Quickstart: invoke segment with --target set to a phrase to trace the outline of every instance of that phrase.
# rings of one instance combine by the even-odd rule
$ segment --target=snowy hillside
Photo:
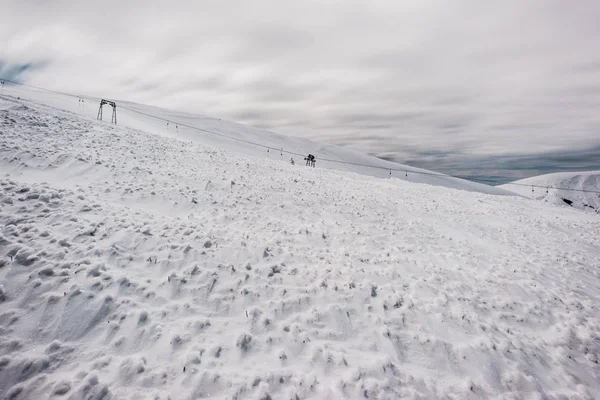
[[[591,399],[600,397],[600,269],[600,220],[598,216],[514,196],[496,196],[332,170],[291,165],[277,160],[255,157],[100,122],[65,111],[22,101],[0,98],[0,399],[189,399],[208,398],[247,399],[550,398]]]
[[[117,116],[119,125],[167,137],[188,140],[193,142],[239,153],[288,162],[292,157],[297,165],[304,165],[303,157],[309,153],[317,156],[317,167],[347,171],[383,178],[390,178],[390,168],[403,171],[392,171],[392,177],[400,178],[417,183],[423,183],[484,193],[508,195],[513,193],[490,186],[450,177],[434,172],[390,162],[371,156],[336,146],[318,143],[305,139],[290,137],[214,118],[172,111],[150,106],[118,101]],[[82,104],[77,98],[14,85],[7,85],[3,90],[5,96],[15,97],[69,111],[95,119],[97,115],[100,98],[85,98]],[[111,121],[111,111],[110,106],[104,106],[104,120]],[[268,153],[265,147],[257,146],[249,143],[257,143],[271,148]],[[300,155],[281,154],[280,149]],[[177,125],[174,121],[202,130]],[[379,168],[366,167],[363,165],[371,165]],[[169,127],[164,120],[171,121]]]
[[[509,184],[500,186],[500,187],[514,192],[521,195],[551,203],[574,207],[583,210],[591,212],[600,213],[600,171],[591,171],[589,172],[575,172],[555,173],[532,177],[514,182],[520,185]],[[544,188],[525,186],[521,185],[530,185],[543,186]]]

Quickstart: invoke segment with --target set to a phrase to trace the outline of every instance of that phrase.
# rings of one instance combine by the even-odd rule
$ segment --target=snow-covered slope
[[[568,205],[583,210],[591,212],[600,213],[600,171],[591,171],[587,172],[572,172],[556,173],[537,176],[513,182],[513,184],[508,184],[500,186],[502,188],[524,196],[532,197],[536,199],[555,204]],[[538,187],[526,186],[528,185],[543,186],[542,188]]]
[[[600,217],[515,196],[493,196],[392,179],[378,179],[341,171],[316,169],[240,154],[104,123],[63,111],[22,101],[0,100],[0,399],[189,399],[208,398],[247,399],[550,398],[589,399],[600,398],[600,311]]]
[[[390,178],[390,169],[400,169],[404,171],[392,171],[392,177],[402,178],[415,183],[422,183],[492,194],[509,195],[514,193],[490,186],[472,182],[421,169],[390,162],[358,152],[336,146],[318,143],[305,139],[290,137],[214,118],[167,110],[155,107],[122,101],[118,101],[117,117],[119,125],[173,138],[188,140],[199,144],[213,146],[223,150],[234,151],[239,153],[288,162],[292,157],[297,165],[304,164],[303,156],[299,156],[281,153],[279,149],[303,155],[312,154],[317,156],[317,167],[347,171],[383,178]],[[4,90],[4,95],[24,99],[62,109],[96,119],[100,99],[85,97],[83,104],[76,98],[16,85],[8,85]],[[182,126],[178,126],[172,121],[167,128],[167,122],[153,117],[177,122],[205,130],[201,131]],[[112,109],[108,106],[104,106],[104,120],[110,121]],[[266,148],[251,144],[247,142],[257,143],[271,148],[268,153]],[[379,168],[366,167],[362,165],[371,165]],[[340,163],[335,161],[342,161],[349,164]]]

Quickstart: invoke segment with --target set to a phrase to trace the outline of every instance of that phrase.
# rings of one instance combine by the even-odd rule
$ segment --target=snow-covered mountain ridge
[[[317,156],[317,167],[347,171],[382,178],[401,178],[409,181],[491,194],[510,195],[514,193],[502,189],[422,169],[387,161],[349,149],[299,138],[280,135],[275,133],[215,118],[175,111],[123,101],[117,101],[117,116],[119,125],[179,140],[184,140],[242,154],[289,162],[292,158],[297,165],[304,165],[304,155],[312,154]],[[81,98],[67,96],[23,86],[9,85],[4,89],[4,95],[14,99],[18,98],[68,111],[91,118],[96,118],[100,99],[91,97]],[[112,109],[107,105],[104,105],[104,119],[110,121]],[[288,152],[301,155],[290,155]],[[281,154],[280,149],[286,151]],[[179,126],[176,122],[184,124]]]
[[[514,192],[521,195],[531,197],[546,202],[559,205],[569,206],[589,212],[600,213],[600,171],[588,171],[586,172],[566,172],[547,174],[528,178],[511,183],[500,187]]]
[[[22,99],[0,98],[0,398],[17,399],[249,399],[548,398],[591,399],[600,397],[600,313],[600,217],[515,196],[497,196],[411,182],[399,178],[380,179],[348,172],[300,166],[115,125]]]

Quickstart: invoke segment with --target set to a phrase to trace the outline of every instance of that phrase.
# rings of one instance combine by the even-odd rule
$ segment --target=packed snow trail
[[[248,399],[399,398],[550,398],[591,399],[600,397],[600,310],[600,217],[519,197],[495,196],[337,171],[294,166],[278,161],[246,156],[98,122],[63,111],[24,102],[4,100],[0,106],[0,398],[17,399],[63,398],[78,399],[188,399],[209,398]]]

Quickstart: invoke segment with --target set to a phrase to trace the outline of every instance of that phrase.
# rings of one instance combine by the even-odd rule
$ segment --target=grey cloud
[[[0,60],[0,76],[5,79],[14,81],[18,81],[22,79],[25,75],[39,69],[43,68],[47,66],[47,62],[41,62],[13,63]]]
[[[581,63],[577,63],[574,65],[568,67],[564,72],[568,74],[573,73],[590,73],[594,74],[600,72],[600,56],[597,56],[598,60],[586,61]]]
[[[406,161],[421,168],[432,169],[458,176],[495,184],[500,184],[535,175],[561,171],[587,171],[600,169],[600,146],[582,150],[574,150],[563,152],[554,152],[513,156],[480,157],[462,153],[450,153],[422,152],[414,154],[404,160],[389,156],[381,157],[391,161]]]

